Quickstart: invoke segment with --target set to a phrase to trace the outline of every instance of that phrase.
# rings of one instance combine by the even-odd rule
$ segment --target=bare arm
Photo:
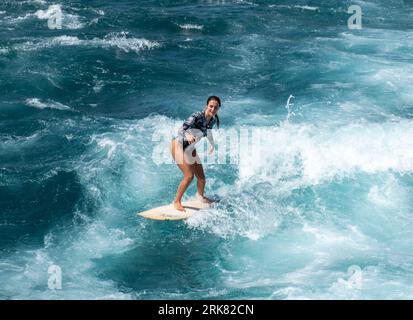
[[[210,130],[209,128],[207,131],[207,138],[211,146],[210,149],[210,153],[213,153],[215,147],[214,138],[212,132],[211,128]]]

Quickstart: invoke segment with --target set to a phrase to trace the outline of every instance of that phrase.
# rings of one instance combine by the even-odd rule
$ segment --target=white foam
[[[93,9],[91,10],[101,16],[104,16],[105,14],[104,10],[100,9]]]
[[[121,125],[116,125],[111,131],[103,134],[93,134],[90,141],[90,153],[94,156],[90,164],[81,175],[85,180],[84,185],[95,185],[95,175],[102,177],[102,181],[97,182],[96,188],[104,192],[112,193],[113,187],[113,182],[109,179],[103,179],[111,175],[113,165],[121,161],[126,161],[127,165],[123,166],[118,173],[123,176],[120,187],[124,190],[123,194],[130,199],[141,199],[152,198],[156,196],[162,188],[163,175],[159,173],[159,169],[154,162],[148,160],[153,149],[152,143],[150,143],[152,134],[157,132],[158,127],[167,130],[168,126],[173,127],[173,121],[165,117],[156,116],[146,118],[139,121],[123,121]],[[163,151],[165,157],[172,163],[167,142]],[[171,165],[167,169],[174,172],[177,169]]]
[[[312,11],[316,11],[319,10],[319,7],[310,6],[306,5],[296,5],[292,6],[288,5],[280,5],[272,4],[268,6],[271,8],[275,7],[278,8],[282,8],[293,9],[291,8],[306,10]]]
[[[5,54],[9,53],[10,49],[9,51],[9,48],[0,48],[0,54]]]
[[[76,15],[68,14],[66,13],[63,17],[63,19],[62,24],[63,22],[62,28],[67,29],[74,30],[84,28],[85,24],[86,23],[81,22],[80,17]]]
[[[397,179],[393,174],[389,174],[386,179],[379,184],[374,184],[370,189],[367,195],[367,200],[378,208],[388,209],[392,210],[392,218],[402,219],[407,222],[411,219],[407,213],[410,212],[409,205],[409,191],[400,184]],[[398,219],[397,223],[401,222]]]
[[[57,12],[62,12],[62,28],[65,29],[80,29],[84,27],[84,24],[80,21],[80,17],[79,16],[63,12],[61,6],[57,4],[58,5],[52,5],[46,10],[40,10],[36,11],[34,15],[39,19],[43,19],[45,20],[49,19]]]
[[[244,0],[235,0],[235,3],[238,4],[244,4],[254,6],[258,6],[258,4],[248,1]]]
[[[269,129],[262,128],[262,133],[257,136],[256,149],[245,162],[240,164],[240,179],[247,179],[258,176],[265,180],[269,179],[273,182],[290,177],[298,177],[295,181],[301,185],[310,184],[317,184],[337,177],[348,176],[361,172],[370,174],[392,170],[400,172],[413,172],[413,128],[411,120],[402,120],[397,122],[376,123],[355,123],[335,128],[327,127],[319,127],[303,124],[299,125],[291,124],[283,125]]]
[[[345,248],[346,251],[356,252],[357,251],[367,251],[371,249],[369,238],[362,233],[356,226],[349,225],[341,230],[333,229],[329,229],[328,226],[322,226],[312,225],[308,223],[304,223],[302,231],[312,236],[312,245],[316,246],[318,254],[324,251],[332,253],[339,247]],[[345,255],[345,250],[340,254]]]
[[[148,50],[156,48],[160,46],[159,42],[149,40],[142,38],[132,38],[128,37],[128,33],[122,32],[120,33],[113,33],[108,35],[103,39],[98,39],[96,38],[90,41],[90,44],[105,47],[116,47],[120,49],[125,52],[130,52],[130,51],[138,53],[143,50]]]
[[[47,10],[38,10],[33,13],[26,13],[25,15],[21,16],[14,17],[10,16],[5,18],[5,21],[10,25],[19,24],[28,20],[33,19],[47,20],[51,18],[57,11],[62,12],[62,29],[66,29],[73,30],[84,28],[85,24],[86,23],[82,22],[83,18],[77,15],[65,12],[62,11],[61,7],[58,3],[57,5],[53,5],[49,6]],[[45,28],[48,28],[47,23],[45,23]]]
[[[25,0],[27,1],[23,1],[23,3],[31,3],[43,5],[47,4],[47,1],[45,0]]]
[[[56,11],[57,10],[61,11],[61,6],[59,5],[52,5],[46,10],[40,10],[36,11],[34,15],[39,19],[48,19],[52,17],[52,16]]]
[[[296,5],[293,7],[305,10],[315,11],[319,10],[319,7],[310,6],[306,5]]]
[[[15,17],[9,16],[5,17],[3,21],[10,25],[18,24],[19,23],[28,19],[30,19],[34,17],[34,14],[30,13],[28,13],[23,16],[19,16]]]
[[[86,46],[108,48],[117,48],[125,52],[133,52],[138,53],[143,50],[148,50],[156,48],[160,46],[159,42],[149,40],[142,38],[128,38],[126,33],[115,33],[106,36],[104,39],[96,38],[88,40],[80,39],[75,36],[69,36],[65,35],[51,38],[39,41],[29,41],[15,46],[15,49],[19,50],[28,51],[37,50],[45,48],[49,48],[59,46]]]
[[[189,30],[203,30],[204,26],[203,25],[191,24],[182,24],[184,25],[180,25],[178,26],[182,29]]]
[[[377,205],[392,208],[397,208],[397,204],[395,203],[390,190],[387,189],[376,185],[374,185],[369,191],[368,196],[368,200]]]
[[[66,249],[59,254],[53,253],[54,258],[48,253],[53,252],[53,248],[43,248],[38,250],[22,252],[20,254],[9,257],[11,263],[3,263],[0,275],[2,283],[2,295],[14,299],[112,299],[131,299],[131,295],[119,291],[116,287],[113,282],[97,278],[87,272],[92,265],[88,260],[87,254],[91,254],[86,250],[83,258],[77,257],[74,253],[81,248]],[[55,265],[61,268],[62,274],[62,290],[52,290],[48,289],[48,269],[51,265]]]
[[[94,92],[97,93],[101,92],[102,88],[105,86],[105,82],[101,80],[97,80],[99,81],[96,81],[93,87]]]
[[[45,102],[37,98],[31,98],[25,100],[26,105],[32,107],[39,109],[53,109],[66,111],[69,110],[73,110],[68,106],[64,105],[58,102],[52,101],[52,100]]]
[[[230,193],[225,194],[225,189],[220,189],[216,190],[222,196],[228,199],[224,204],[220,204],[215,208],[207,209],[195,214],[185,221],[188,227],[209,232],[225,239],[237,237],[244,237],[254,241],[258,240],[273,233],[277,230],[282,219],[282,206],[275,206],[272,200],[263,203],[264,199],[259,194],[253,199],[248,195],[243,194],[237,187],[233,187]],[[232,194],[236,195],[231,200]],[[215,187],[218,184],[214,183]]]
[[[86,227],[87,228],[72,245],[76,252],[76,254],[82,255],[88,251],[88,255],[87,259],[94,258],[100,258],[106,254],[119,253],[128,249],[134,242],[131,238],[128,237],[125,231],[118,228],[109,228],[102,220],[98,219]],[[108,210],[104,210],[101,215],[102,218],[106,214],[110,216],[111,215]],[[82,250],[78,250],[78,248],[82,248]]]

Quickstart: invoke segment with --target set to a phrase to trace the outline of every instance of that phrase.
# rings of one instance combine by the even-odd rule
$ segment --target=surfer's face
[[[205,113],[207,117],[208,116],[212,117],[216,115],[219,109],[219,103],[215,100],[210,100],[206,108],[206,109]]]

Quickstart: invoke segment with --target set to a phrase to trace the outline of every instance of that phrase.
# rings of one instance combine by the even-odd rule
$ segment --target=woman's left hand
[[[209,154],[213,154],[214,150],[214,145],[211,145],[209,150]]]

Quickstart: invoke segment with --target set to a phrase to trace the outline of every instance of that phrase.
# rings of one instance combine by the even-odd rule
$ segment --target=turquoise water
[[[92,1],[1,0],[0,9],[0,299],[374,299],[413,298],[413,94],[413,5],[408,1]],[[253,157],[253,161],[205,165],[208,194],[217,194],[223,199],[217,207],[182,222],[160,222],[138,218],[135,213],[172,201],[182,174],[170,161],[166,139],[191,112],[200,110],[211,93],[220,96],[224,104],[220,111],[221,129],[215,134],[218,144],[224,141],[226,131],[242,129],[262,133],[259,143],[265,154]],[[59,4],[63,14],[62,29],[50,30],[44,17],[50,4]],[[356,3],[363,9],[363,29],[349,31],[347,8]],[[62,290],[48,289],[48,267],[57,264],[62,270]],[[156,163],[153,156],[159,153],[166,163]],[[192,185],[187,194],[189,198],[197,191]]]

